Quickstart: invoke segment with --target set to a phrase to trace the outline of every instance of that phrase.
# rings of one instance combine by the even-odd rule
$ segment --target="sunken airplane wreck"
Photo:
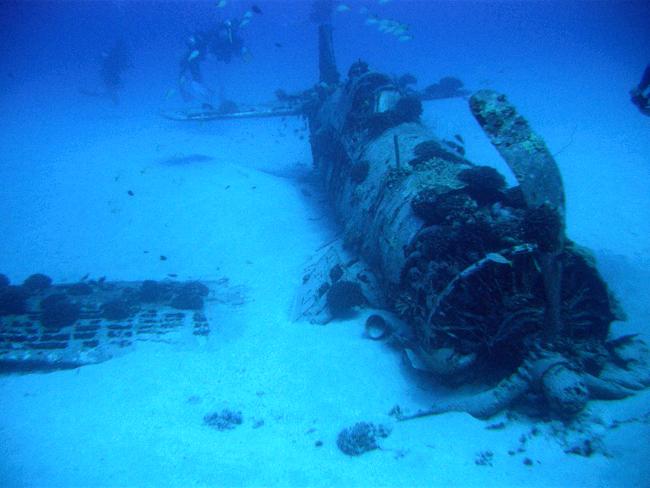
[[[0,274],[0,373],[7,373],[62,370],[100,363],[132,351],[142,342],[163,342],[171,344],[190,344],[201,343],[210,335],[209,308],[215,304],[237,307],[247,302],[245,288],[230,285],[227,277],[211,282],[163,280],[159,281],[107,281],[104,277],[94,280],[84,277],[76,283],[54,283],[48,276],[38,273],[30,276],[21,284],[12,284],[5,275]]]
[[[344,84],[326,78],[321,63],[321,98],[308,109],[314,163],[344,227],[344,241],[324,253],[323,269],[313,266],[302,293],[303,316],[322,318],[342,306],[338,302],[357,296],[355,304],[383,305],[397,313],[407,326],[393,332],[392,339],[415,369],[423,369],[444,382],[458,385],[479,382],[492,385],[487,390],[454,403],[438,404],[425,411],[408,414],[395,409],[395,416],[404,419],[452,410],[466,411],[477,417],[488,417],[524,398],[559,417],[571,417],[583,409],[590,398],[622,398],[650,384],[649,349],[633,336],[610,338],[610,323],[623,315],[598,272],[589,253],[566,237],[564,191],[559,171],[546,145],[503,95],[483,89],[469,98],[471,112],[514,173],[519,185],[506,189],[505,178],[493,169],[467,161],[460,141],[441,141],[420,123],[421,97],[407,91],[388,76],[374,72],[361,62],[353,65]],[[321,26],[321,59],[333,59],[328,26]],[[325,73],[336,71],[333,64]]]
[[[469,97],[469,109],[517,178],[518,185],[507,189],[504,177],[495,170],[466,160],[461,140],[440,141],[420,122],[421,104],[427,95],[409,90],[389,76],[369,70],[363,62],[357,62],[349,69],[347,81],[339,82],[332,48],[330,26],[320,26],[321,79],[305,109],[310,129],[314,165],[344,228],[344,238],[322,252],[306,270],[296,316],[324,322],[359,305],[388,309],[398,315],[404,326],[386,327],[391,343],[402,349],[409,365],[451,385],[478,383],[488,385],[486,390],[453,403],[440,403],[424,411],[409,413],[394,409],[395,417],[406,419],[457,409],[485,419],[525,398],[539,410],[565,419],[581,412],[591,398],[618,399],[650,385],[650,350],[633,335],[611,338],[610,323],[624,318],[588,251],[568,239],[565,233],[565,197],[560,173],[546,145],[504,95],[483,89]]]
[[[611,337],[610,324],[625,317],[599,273],[590,252],[567,238],[565,231],[565,196],[560,172],[546,145],[504,95],[485,89],[469,96],[470,111],[517,178],[518,185],[508,188],[502,175],[492,168],[466,160],[462,140],[441,140],[421,123],[422,101],[446,96],[466,96],[461,84],[448,77],[420,92],[357,61],[349,70],[346,80],[340,81],[333,50],[330,23],[319,24],[319,83],[312,89],[293,96],[284,95],[270,108],[248,109],[241,113],[199,113],[170,117],[191,120],[300,114],[308,119],[314,167],[343,226],[343,238],[322,249],[306,269],[296,302],[295,318],[323,323],[336,317],[349,316],[358,305],[380,310],[368,320],[367,333],[370,338],[385,339],[402,350],[408,365],[450,385],[485,384],[483,391],[455,402],[439,403],[426,410],[408,414],[397,407],[391,412],[401,420],[450,411],[463,411],[485,419],[519,402],[559,418],[571,418],[583,410],[590,399],[621,399],[650,385],[650,349],[634,335]]]
[[[649,355],[646,345],[631,336],[612,339],[609,334],[611,322],[623,316],[588,252],[566,238],[564,193],[560,172],[545,144],[502,94],[483,90],[469,97],[470,110],[515,175],[519,185],[506,189],[504,177],[493,169],[467,161],[460,141],[441,141],[420,123],[421,98],[405,90],[388,76],[370,71],[362,62],[354,64],[345,83],[328,83],[324,94],[308,113],[315,166],[344,226],[344,241],[321,259],[325,268],[308,276],[303,295],[304,313],[331,314],[333,297],[358,297],[357,302],[389,307],[407,324],[406,329],[394,330],[392,339],[414,368],[425,370],[441,380],[455,385],[478,382],[492,385],[487,390],[456,403],[434,405],[430,410],[409,414],[396,410],[396,417],[404,419],[451,410],[466,411],[477,417],[489,417],[524,397],[561,418],[581,412],[590,398],[621,398],[650,384]],[[321,58],[333,59],[326,27],[321,28]],[[359,257],[364,263],[345,266]]]
[[[590,398],[618,399],[650,385],[650,350],[633,335],[611,338],[610,323],[624,316],[597,270],[588,251],[566,238],[564,192],[560,172],[545,144],[502,94],[484,89],[468,98],[471,112],[514,173],[519,185],[507,189],[504,177],[490,167],[476,165],[465,158],[462,140],[448,141],[438,139],[420,121],[422,100],[467,94],[456,80],[446,78],[419,93],[401,81],[371,70],[361,60],[350,67],[347,80],[340,82],[333,51],[330,24],[319,25],[319,55],[320,81],[313,89],[291,96],[282,92],[276,103],[239,112],[189,113],[185,120],[302,115],[308,119],[314,166],[344,227],[344,239],[325,248],[306,269],[294,316],[322,323],[348,313],[357,305],[393,311],[404,326],[392,327],[379,315],[372,316],[372,327],[387,329],[371,337],[390,337],[391,343],[402,349],[409,364],[449,384],[480,383],[490,385],[485,391],[454,403],[438,404],[428,410],[408,414],[397,409],[393,412],[400,420],[453,410],[466,411],[477,417],[488,417],[524,398],[557,417],[570,417],[581,412]]]

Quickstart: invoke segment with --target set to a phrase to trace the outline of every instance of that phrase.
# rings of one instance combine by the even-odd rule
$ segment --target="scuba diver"
[[[100,75],[104,86],[105,92],[115,104],[119,103],[118,91],[123,86],[122,73],[130,66],[128,54],[124,42],[119,39],[111,49],[102,53],[102,58],[100,70]]]
[[[131,66],[127,49],[125,43],[121,40],[119,40],[108,50],[101,53],[99,75],[103,85],[103,89],[92,90],[81,88],[79,90],[81,94],[94,97],[103,98],[109,97],[116,106],[119,102],[119,91],[123,86],[122,74]]]
[[[179,86],[182,97],[186,102],[196,98],[205,101],[211,98],[212,92],[203,83],[203,78],[201,70],[201,64],[211,53],[219,62],[230,63],[235,56],[246,61],[250,60],[250,54],[239,34],[242,23],[236,19],[223,21],[210,31],[198,31],[188,38],[187,49],[180,62]]]
[[[636,105],[643,114],[650,116],[650,65],[646,66],[646,67],[641,80],[637,86],[630,91],[631,100],[634,105]]]

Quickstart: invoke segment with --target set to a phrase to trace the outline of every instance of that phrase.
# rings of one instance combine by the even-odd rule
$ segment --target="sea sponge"
[[[46,289],[51,286],[52,282],[51,278],[45,275],[40,273],[36,273],[29,276],[23,283],[23,288],[31,294],[34,294]]]
[[[477,166],[460,171],[457,177],[467,185],[466,190],[472,198],[482,205],[493,203],[502,199],[502,191],[506,185],[505,178],[492,167],[484,166]]]
[[[364,305],[367,301],[359,284],[355,282],[343,280],[340,280],[331,285],[327,293],[326,301],[329,309],[333,316],[338,317],[344,316],[351,312],[354,307]]]
[[[429,99],[438,99],[460,97],[466,96],[469,92],[463,88],[464,84],[459,78],[448,76],[443,78],[437,83],[431,84],[424,89],[424,95]]]
[[[413,150],[415,158],[408,163],[414,167],[432,159],[437,158],[456,163],[466,163],[466,160],[458,153],[456,149],[448,144],[433,139],[431,140],[424,141],[415,146]]]

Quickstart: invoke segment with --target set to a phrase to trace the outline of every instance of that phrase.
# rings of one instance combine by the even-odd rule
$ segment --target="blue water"
[[[240,34],[251,55],[248,61],[236,56],[228,65],[210,58],[202,64],[205,85],[215,93],[209,103],[231,100],[244,105],[271,102],[279,88],[291,93],[311,88],[318,80],[317,38],[309,1],[228,1],[220,8],[215,1],[113,1],[1,1],[0,8],[0,271],[17,283],[36,271],[46,273],[57,282],[73,282],[88,273],[117,280],[162,279],[172,273],[184,279],[217,279],[225,275],[269,297],[276,293],[287,303],[300,280],[301,265],[312,250],[333,236],[336,230],[318,224],[323,211],[301,201],[299,188],[266,177],[307,169],[311,163],[306,125],[300,119],[220,121],[201,123],[172,122],[161,117],[159,111],[195,107],[202,101],[186,102],[178,92],[179,62],[187,53],[186,38],[229,18],[241,18],[255,3],[259,10]],[[650,5],[646,2],[606,1],[391,1],[347,1],[333,15],[335,57],[342,76],[359,57],[375,70],[393,75],[414,74],[420,89],[450,74],[461,79],[469,90],[492,88],[505,93],[555,153],[567,191],[567,224],[570,237],[594,250],[603,273],[629,313],[629,331],[649,335],[648,276],[650,261],[650,119],[630,103],[628,91],[637,84],[650,58]],[[375,485],[379,480],[346,460],[329,468],[293,453],[274,467],[282,474],[257,476],[250,460],[229,458],[228,477],[220,479],[203,460],[195,473],[189,460],[149,482],[146,475],[158,469],[145,458],[147,441],[134,441],[136,457],[113,479],[111,469],[101,467],[99,439],[89,444],[97,449],[97,477],[78,475],[74,463],[53,465],[67,456],[48,456],[72,430],[38,438],[53,443],[40,449],[19,437],[33,428],[34,416],[4,419],[0,432],[0,454],[0,486],[139,486],[154,483],[182,486],[334,485]],[[425,103],[423,119],[441,137],[463,134],[470,161],[495,166],[513,180],[503,162],[473,120],[462,98]],[[123,40],[129,59],[115,100],[101,94],[106,90],[100,75],[102,53]],[[439,483],[418,468],[428,448],[405,469],[396,464],[382,484],[431,486]],[[15,386],[59,400],[57,419],[66,418],[66,404],[54,375]],[[594,487],[599,474],[615,480],[614,470],[602,458],[590,464],[575,462],[575,481]],[[462,461],[445,480],[458,485],[475,485],[488,478],[497,487],[525,481],[525,475],[462,478]],[[373,16],[407,25],[410,39],[401,40],[366,21]],[[549,466],[561,466],[562,458],[552,458],[533,483],[541,487],[561,481]],[[260,320],[286,320],[286,303],[281,302],[275,310],[253,310]],[[635,472],[637,459],[620,455],[615,469]],[[283,449],[281,442],[272,441],[264,459],[272,464],[272,449]],[[641,486],[638,477],[622,478],[620,486]],[[130,449],[127,433],[112,449]],[[82,424],[72,442],[77,442],[92,425]],[[18,415],[23,408],[8,400],[5,407]],[[244,185],[259,187],[253,195],[236,189]],[[234,184],[233,200],[220,190]],[[247,475],[237,480],[239,465]]]

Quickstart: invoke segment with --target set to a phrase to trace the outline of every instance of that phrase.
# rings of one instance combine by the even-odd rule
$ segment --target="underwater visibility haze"
[[[642,1],[420,1],[416,0],[0,1],[0,77],[0,485],[4,487],[277,486],[647,486],[650,423],[650,6]]]

